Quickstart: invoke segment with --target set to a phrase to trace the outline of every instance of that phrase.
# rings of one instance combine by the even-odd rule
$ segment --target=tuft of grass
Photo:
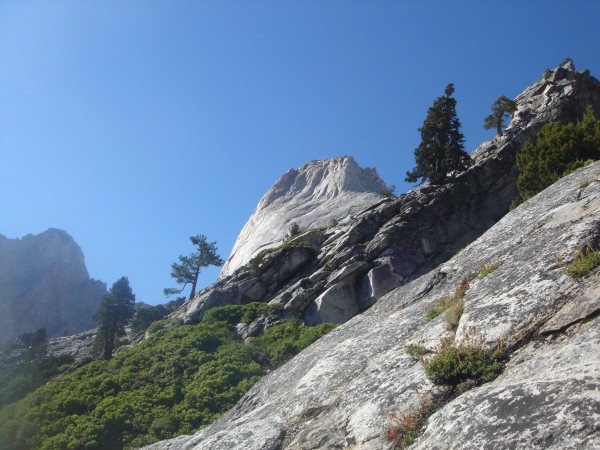
[[[588,186],[593,182],[595,181],[595,178],[592,178],[585,180],[581,182],[578,186],[579,189],[582,189]]]
[[[452,296],[443,297],[439,299],[433,307],[429,308],[425,311],[425,316],[427,321],[431,321],[442,314],[445,313],[448,330],[456,330],[457,327],[464,310],[464,297],[470,285],[470,281],[474,278],[471,276],[463,279]]]
[[[464,299],[460,296],[452,295],[454,296],[449,296],[440,298],[433,307],[426,310],[425,315],[427,321],[431,321],[439,316],[449,310],[453,311],[454,313],[459,312],[461,316],[464,305]]]
[[[410,345],[405,345],[404,349],[408,355],[418,359],[427,354],[432,353],[430,350],[425,347],[421,345],[415,344],[408,344]]]
[[[488,263],[484,265],[479,269],[478,276],[479,279],[483,279],[492,273],[501,266],[501,262],[497,261],[495,262]]]
[[[577,254],[573,262],[564,267],[563,271],[566,275],[574,277],[583,277],[596,267],[600,266],[600,251],[588,246],[584,250],[580,250]]]
[[[464,297],[456,298],[450,306],[445,314],[446,323],[448,330],[455,331],[458,327],[458,325],[464,311]]]

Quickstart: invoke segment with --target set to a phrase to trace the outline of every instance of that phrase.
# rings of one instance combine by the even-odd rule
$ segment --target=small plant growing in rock
[[[456,345],[452,339],[443,339],[438,349],[434,356],[428,360],[421,358],[421,362],[427,376],[433,383],[445,387],[450,394],[461,393],[473,387],[493,380],[501,373],[504,368],[506,357],[505,345],[503,341],[497,341],[495,348],[486,348],[483,344],[483,338],[475,338],[475,330],[469,330],[463,344]]]
[[[392,423],[386,432],[387,439],[391,441],[396,449],[405,449],[413,443],[419,435],[428,418],[444,404],[444,400],[431,394],[421,396],[419,404],[415,410],[406,414],[398,414],[394,412],[390,413],[388,417]]]
[[[395,192],[396,186],[394,185],[389,185],[379,191],[379,194],[384,198],[394,198],[396,197]]]
[[[427,321],[431,321],[433,320],[454,306],[458,303],[462,302],[462,298],[454,296],[446,296],[448,297],[443,297],[438,300],[437,301],[434,306],[426,310],[425,315]]]
[[[419,435],[430,416],[454,398],[472,388],[493,380],[503,371],[507,357],[505,341],[498,340],[494,348],[485,348],[484,343],[484,336],[476,337],[476,330],[472,328],[466,331],[464,342],[457,345],[453,338],[441,340],[436,352],[433,352],[423,346],[416,344],[405,346],[405,351],[411,356],[416,357],[424,368],[426,376],[435,384],[441,387],[441,391],[421,398],[419,405],[415,410],[407,414],[401,414],[391,413],[389,417],[395,422],[386,432],[387,438],[394,443],[395,448],[403,449],[411,445]],[[433,356],[426,356],[433,353]]]
[[[285,236],[284,241],[286,241],[295,237],[301,234],[303,232],[302,231],[298,223],[294,222],[292,222]]]
[[[498,261],[490,263],[486,264],[481,267],[478,273],[478,277],[479,279],[483,279],[492,273],[501,266],[501,262]]]
[[[425,316],[427,321],[430,321],[444,313],[448,330],[456,330],[459,322],[464,310],[464,297],[473,277],[470,276],[463,279],[452,296],[443,297],[437,301],[435,305],[425,311]]]
[[[563,272],[567,275],[574,277],[582,277],[588,274],[592,270],[600,265],[600,250],[594,250],[592,246],[587,246],[584,250],[580,250],[577,254],[573,262],[563,268]]]

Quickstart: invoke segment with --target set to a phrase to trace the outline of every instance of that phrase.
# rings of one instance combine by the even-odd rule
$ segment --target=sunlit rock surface
[[[375,169],[369,168],[361,168],[349,155],[325,160],[310,161],[297,170],[292,169],[281,177],[262,198],[238,237],[232,251],[221,272],[221,278],[231,274],[237,269],[246,263],[260,250],[281,243],[293,222],[297,223],[303,230],[331,225],[331,223],[361,211],[381,199],[381,193],[386,187],[385,182],[380,179]]]

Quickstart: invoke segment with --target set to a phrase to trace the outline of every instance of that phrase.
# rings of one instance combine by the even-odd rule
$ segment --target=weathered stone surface
[[[94,342],[96,335],[96,329],[86,331],[69,336],[53,338],[49,339],[48,344],[48,355],[55,356],[70,356],[74,358],[74,366],[90,360],[94,357],[93,352]]]
[[[322,161],[311,161],[297,170],[291,170],[279,179],[261,200],[240,234],[227,261],[222,270],[220,278],[226,277],[245,264],[261,249],[275,246],[282,241],[289,229],[290,223],[295,222],[303,229],[327,226],[332,222],[356,213],[381,199],[380,192],[387,186],[372,168],[360,168],[352,157],[345,156]]]
[[[407,413],[414,409],[423,395],[433,388],[420,363],[405,353],[404,343],[424,342],[431,347],[448,335],[443,315],[427,323],[424,312],[441,297],[452,294],[463,279],[471,279],[456,337],[459,342],[473,329],[486,343],[502,337],[511,353],[509,362],[500,378],[458,396],[429,419],[423,434],[413,446],[418,449],[539,448],[594,448],[600,445],[600,363],[600,318],[594,311],[600,299],[594,294],[600,285],[600,269],[596,269],[582,280],[565,276],[556,256],[568,263],[578,248],[600,242],[600,210],[596,203],[600,197],[600,162],[568,176],[507,215],[473,243],[438,268],[384,295],[372,308],[348,321],[256,384],[231,411],[195,435],[155,444],[150,449],[235,449],[241,445],[248,450],[347,448],[370,450],[390,448],[383,431],[390,426],[389,412]],[[502,265],[484,278],[474,277],[485,264],[500,261]],[[585,313],[567,314],[568,309],[584,297],[590,304]],[[548,330],[544,326],[555,321],[566,322],[565,326]],[[584,181],[594,180],[583,188]]]
[[[49,337],[60,336],[94,328],[93,315],[99,306],[102,295],[106,292],[106,284],[90,278],[86,268],[82,251],[70,236],[62,230],[50,229],[38,235],[28,235],[20,239],[8,239],[0,234],[0,342],[4,342],[19,334],[45,328]]]

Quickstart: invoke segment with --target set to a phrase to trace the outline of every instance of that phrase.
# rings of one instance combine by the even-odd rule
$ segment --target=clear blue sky
[[[413,168],[413,153],[427,109],[450,81],[455,84],[455,95],[468,151],[494,134],[481,128],[491,104],[500,94],[513,97],[567,57],[600,78],[600,1],[401,1],[333,0],[261,1],[194,0],[0,1],[0,233],[12,239],[54,227],[68,231],[83,250],[90,275],[111,284],[121,276],[127,276],[138,299],[149,303],[165,302],[161,289],[171,286],[170,264],[193,250],[188,236],[200,233],[217,242],[222,257],[226,259],[241,228],[264,193],[288,169],[297,168],[309,160],[352,154],[361,166],[376,167],[381,177],[401,193],[411,187],[403,182],[406,171]],[[215,281],[217,269],[201,274],[201,285]]]

